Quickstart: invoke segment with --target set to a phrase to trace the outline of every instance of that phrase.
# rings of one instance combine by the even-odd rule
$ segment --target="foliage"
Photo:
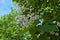
[[[19,9],[21,10],[17,10],[22,12],[22,14],[17,12],[18,11],[12,10],[11,14],[3,16],[2,18],[1,16],[0,23],[0,40],[60,40],[60,26],[57,24],[60,23],[60,17],[59,19],[60,15],[60,0],[12,0],[17,3],[18,3],[18,4],[20,8]],[[27,26],[29,27],[22,26],[19,24],[23,24],[19,21],[20,23],[17,22],[18,18],[17,20],[15,20],[16,16],[18,16],[18,15],[22,16],[20,15],[25,15],[23,18],[28,16],[28,18],[27,19],[29,22],[30,20],[30,18],[35,17],[37,17],[34,15],[40,15],[38,16],[39,18],[40,19],[32,20],[35,21]],[[32,15],[30,14],[35,14],[31,17],[29,17],[30,16]],[[42,24],[42,25],[39,24],[43,23]],[[29,14],[29,16],[27,15]],[[18,19],[20,20],[22,19]],[[22,21],[23,23],[23,20]],[[25,21],[25,20],[24,19],[24,21]],[[39,26],[36,26],[37,25]],[[32,21],[31,21],[31,22],[32,22]]]
[[[7,14],[1,17],[0,20],[0,40],[17,40],[21,39],[17,37],[20,37],[18,35],[20,31],[21,30],[19,24],[18,26],[15,20],[15,18],[18,13],[19,12],[14,9],[13,8],[10,14]]]
[[[57,24],[59,23],[56,23],[60,21],[60,18],[59,18],[60,17],[60,0],[13,0],[14,2],[18,3],[19,6],[21,9],[22,12],[23,12],[23,15],[26,15],[27,16],[28,14],[33,14],[34,13],[36,15],[38,14],[40,17],[39,19],[43,19],[43,24],[38,26],[38,27],[36,27],[37,23],[35,22],[35,23],[33,23],[33,24],[26,28],[22,32],[20,32],[20,34],[24,34],[25,32],[29,31],[32,36],[30,40],[40,40],[41,39],[41,40],[59,40],[60,36],[56,37],[56,32],[58,36],[60,31],[60,27]],[[37,38],[38,35],[41,34],[41,32],[43,32],[42,34],[44,35],[42,35]],[[53,35],[50,35],[53,34]],[[36,24],[34,25],[34,24]],[[30,26],[32,26],[30,27]],[[43,34],[44,33],[44,34]]]

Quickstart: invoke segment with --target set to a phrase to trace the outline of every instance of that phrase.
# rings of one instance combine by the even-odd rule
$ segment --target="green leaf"
[[[57,31],[59,31],[58,27],[55,25],[42,25],[44,26],[40,27],[40,31],[45,32]]]

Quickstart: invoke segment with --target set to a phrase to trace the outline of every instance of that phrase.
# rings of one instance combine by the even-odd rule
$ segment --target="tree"
[[[59,25],[57,25],[60,22],[60,18],[59,17],[60,17],[60,0],[12,0],[14,1],[17,2],[20,8],[21,8],[22,14],[19,15],[22,15],[22,17],[19,17],[22,18],[22,17],[27,18],[28,21],[27,23],[29,22],[30,24],[28,26],[27,28],[25,28],[26,26],[24,27],[24,25],[23,25],[23,21],[25,21],[25,20],[22,20],[22,22],[21,22],[21,19],[19,19],[20,20],[20,25],[23,25],[24,28],[23,28],[24,30],[21,31],[20,34],[22,36],[25,32],[29,31],[32,36],[31,36],[31,39],[30,40],[40,40],[41,39],[41,40],[59,40],[59,38],[60,36],[59,35],[60,28]],[[32,18],[32,16],[34,17],[36,17],[36,15],[40,15],[38,16],[40,18],[37,19],[32,21],[30,20]],[[43,34],[43,35],[39,36],[37,39],[37,36],[41,34]],[[30,21],[34,23],[30,23]],[[38,27],[36,25],[39,24]],[[40,24],[39,23],[38,21],[40,21]],[[26,22],[25,22],[25,25],[26,25]],[[42,23],[42,25],[40,25]],[[56,36],[58,36],[58,38]],[[25,15],[23,16],[23,15]],[[28,15],[30,15],[28,16]],[[55,35],[57,35],[55,36]],[[45,37],[45,36],[47,36]],[[32,14],[33,14],[33,15]],[[32,15],[32,16],[31,15]],[[31,16],[31,17],[30,17]],[[34,22],[33,21],[34,21]],[[44,34],[43,34],[44,33]],[[53,34],[53,35],[52,34]],[[52,36],[51,36],[52,35]],[[55,38],[56,37],[56,38]],[[44,39],[43,38],[44,38]],[[52,39],[53,38],[53,39]]]
[[[19,35],[20,29],[21,31],[19,24],[18,26],[15,20],[15,17],[18,16],[16,15],[20,13],[14,9],[13,8],[10,14],[7,14],[1,17],[0,20],[0,40],[19,40],[20,39],[18,33]]]

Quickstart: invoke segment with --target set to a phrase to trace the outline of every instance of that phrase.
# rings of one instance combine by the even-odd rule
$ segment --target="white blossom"
[[[60,22],[57,22],[57,26],[60,26]]]
[[[59,32],[58,34],[56,31],[55,36],[59,36]]]
[[[18,16],[20,15],[18,15],[16,18],[16,20],[19,24],[20,22],[20,25],[26,27],[31,24],[34,23],[35,20],[39,19],[39,15],[31,14],[27,14],[27,16],[23,15]],[[19,20],[19,21],[18,22],[18,20]]]
[[[56,22],[57,21],[53,21],[54,25]]]
[[[49,2],[49,0],[46,1]]]
[[[41,34],[39,34],[38,33],[37,38],[39,38]]]

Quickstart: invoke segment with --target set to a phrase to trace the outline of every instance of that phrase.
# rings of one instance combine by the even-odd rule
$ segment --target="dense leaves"
[[[17,0],[12,0],[19,4],[18,4],[20,8],[23,7],[23,8],[28,8],[28,9],[25,9],[21,11],[23,12],[23,15],[28,15],[28,14],[31,14],[34,13],[35,15],[38,14],[40,16],[41,16],[40,19],[43,19],[43,22],[42,25],[40,25],[37,28],[36,25],[34,27],[32,26],[33,24],[31,25],[32,28],[31,29],[29,28],[30,26],[23,30],[22,32],[23,32],[23,33],[20,34],[24,34],[24,30],[26,30],[25,32],[29,31],[32,36],[32,39],[31,40],[38,40],[41,39],[41,40],[55,40],[55,38],[54,37],[56,37],[56,34],[54,32],[57,32],[57,35],[59,35],[60,27],[59,28],[57,24],[58,24],[57,22],[59,22],[60,21],[60,18],[59,17],[60,17],[60,0],[19,0],[17,1]],[[37,34],[41,34],[42,31],[44,33],[44,35],[42,35],[39,37],[39,39],[37,38]],[[47,37],[47,35],[50,35],[50,32],[52,32],[53,35],[53,39],[52,38],[50,39],[50,37],[52,37],[52,36]],[[56,40],[59,40],[59,38],[56,39]],[[46,32],[46,35],[45,32]],[[30,10],[30,9],[32,9]],[[35,31],[33,32],[33,31]],[[49,33],[47,34],[47,33]],[[23,7],[24,6],[24,7]],[[29,9],[29,10],[28,10]],[[38,19],[39,20],[39,19]],[[35,22],[36,23],[36,22]],[[39,22],[38,22],[39,23]],[[27,30],[26,30],[27,29]],[[54,33],[54,34],[53,33]],[[60,37],[60,36],[59,36]],[[43,39],[44,38],[44,39]]]
[[[3,16],[2,18],[1,16],[0,23],[0,40],[60,40],[60,25],[59,27],[60,23],[60,0],[12,0],[17,3],[18,3],[19,9],[18,11],[21,11],[23,13],[19,13],[16,11],[12,10],[11,14]],[[19,25],[22,24],[23,21],[23,19],[22,22],[17,23],[19,22],[16,21],[19,21],[20,20],[21,21],[20,18],[19,20],[18,19],[16,20],[15,21],[16,16],[21,15],[19,16],[24,15],[24,17],[23,18],[28,16],[28,13],[30,17],[31,16],[30,18],[29,16],[27,20],[29,21],[31,17],[33,19],[32,17],[35,17],[35,15],[40,15],[38,16],[39,18],[40,19],[33,20],[34,22],[28,25],[27,23],[28,27],[26,26],[27,27],[23,26]],[[31,15],[31,14],[35,14],[32,16]],[[40,20],[41,18],[41,22]],[[25,19],[24,21],[25,23]],[[41,25],[41,23],[42,23],[42,24]],[[59,25],[58,26],[58,24],[59,24]],[[32,22],[32,21],[31,21],[31,22]],[[23,23],[23,24],[24,24],[24,23]]]
[[[20,26],[18,25],[17,24],[15,20],[15,18],[18,13],[16,10],[12,9],[12,12],[9,14],[2,16],[0,20],[0,40],[19,40],[18,37],[19,37],[18,34],[20,31]]]

